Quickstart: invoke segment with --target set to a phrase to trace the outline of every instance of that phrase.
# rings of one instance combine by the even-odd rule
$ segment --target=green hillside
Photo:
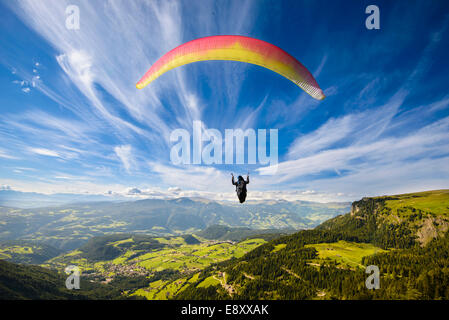
[[[409,208],[412,210],[408,213],[416,212],[419,210],[423,212],[430,212],[436,215],[443,215],[447,216],[449,212],[449,190],[433,190],[435,191],[430,191],[415,193],[405,194],[387,197],[379,197],[380,199],[384,198],[388,198],[386,202],[386,206],[392,209],[393,213],[401,214],[405,213],[405,209]]]
[[[439,190],[413,194],[367,198],[354,202],[350,213],[329,220],[313,230],[306,230],[276,239],[258,247],[241,258],[214,266],[203,271],[196,282],[188,284],[175,298],[180,299],[202,299],[209,297],[220,299],[429,299],[449,299],[449,235],[447,231],[449,190]],[[364,271],[366,266],[372,264],[379,266],[381,275],[381,288],[377,290],[368,290],[365,286],[366,275]],[[210,277],[223,280],[218,284],[212,282],[206,287],[200,284]],[[429,228],[429,220],[434,232],[423,239],[424,229]]]
[[[8,261],[17,263],[36,264],[40,264],[62,253],[62,251],[51,246],[41,243],[28,241],[14,240],[8,241],[0,241],[0,259]]]
[[[130,296],[123,293],[132,288],[137,288],[147,286],[148,282],[146,279],[138,278],[127,278],[123,277],[112,282],[106,286],[102,284],[91,282],[81,277],[80,290],[69,290],[65,287],[66,275],[60,272],[37,266],[24,265],[16,264],[0,260],[0,300],[63,300],[130,299],[138,299],[138,296]]]
[[[134,295],[140,295],[150,299],[165,299],[172,298],[184,290],[191,283],[198,281],[202,270],[208,267],[229,259],[235,259],[243,256],[256,247],[266,242],[265,240],[256,238],[243,241],[233,245],[226,243],[200,247],[196,246],[192,247],[188,247],[180,250],[186,257],[190,256],[200,256],[200,261],[195,257],[192,260],[188,258],[182,262],[195,268],[188,270],[180,269],[187,272],[183,272],[181,277],[175,277],[164,282],[151,282],[149,287],[138,290]],[[161,262],[156,259],[156,265],[152,259],[146,267],[154,268],[156,266],[164,269],[177,267],[171,263],[176,262],[176,259],[167,264],[165,259]],[[198,285],[200,287],[207,287],[211,285],[221,283],[216,277],[212,276],[202,280]],[[174,254],[179,255],[179,251]]]
[[[85,277],[93,281],[106,283],[120,277],[146,277],[151,283],[162,279],[166,281],[191,275],[211,265],[233,258],[239,258],[258,246],[266,242],[263,238],[254,238],[239,242],[210,240],[199,240],[193,236],[165,237],[155,237],[139,235],[119,234],[92,238],[87,244],[74,251],[52,258],[42,265],[46,267],[61,270],[69,264],[77,265]]]
[[[303,247],[308,248],[313,248],[317,250],[317,259],[312,261],[312,263],[318,264],[327,259],[332,260],[346,268],[357,268],[364,267],[362,264],[363,257],[373,255],[379,253],[388,252],[371,244],[350,242],[342,240],[333,243],[326,243],[308,244]]]
[[[284,235],[293,233],[297,231],[293,229],[253,229],[246,227],[231,227],[223,225],[212,225],[201,231],[196,235],[205,239],[214,240],[223,240],[240,241],[248,238],[255,237],[262,237],[267,240],[272,239],[284,234]]]
[[[323,223],[317,228],[338,231],[361,241],[372,242],[382,247],[406,248],[412,246],[417,242],[423,246],[433,239],[446,233],[449,228],[449,190],[437,190],[417,193],[369,198],[365,198],[352,204],[351,213],[342,216],[338,216]]]
[[[84,245],[73,251],[54,257],[53,251],[48,260],[42,264],[50,274],[55,275],[53,281],[58,283],[64,294],[68,294],[64,288],[62,280],[65,276],[53,270],[61,271],[68,265],[76,265],[80,267],[82,278],[90,287],[97,285],[93,292],[88,294],[79,294],[74,297],[72,294],[60,296],[55,295],[48,297],[52,299],[66,298],[85,298],[94,299],[104,297],[107,292],[109,298],[140,298],[165,299],[173,297],[184,286],[197,278],[201,270],[211,265],[233,258],[241,257],[254,248],[266,242],[263,237],[271,238],[281,235],[273,230],[268,234],[261,235],[262,238],[255,238],[256,230],[249,229],[253,238],[238,242],[223,240],[204,239],[198,236],[188,235],[165,237],[159,237],[131,234],[115,234],[92,238]],[[39,248],[37,244],[29,248],[30,243],[15,241],[7,241],[4,248],[4,252],[14,252],[19,260],[25,263],[33,262],[25,259]],[[233,228],[226,227],[228,231],[234,232]],[[36,295],[37,299],[45,297]]]
[[[263,239],[250,239],[236,243],[229,241],[201,241],[190,235],[175,237],[155,237],[139,235],[119,234],[92,238],[87,244],[76,250],[53,258],[42,264],[45,268],[38,266],[17,265],[0,260],[0,299],[142,299],[146,298],[157,299],[165,299],[173,297],[183,285],[197,278],[202,269],[214,264],[233,258],[238,258],[267,241]],[[76,265],[80,268],[82,281],[81,290],[71,291],[67,290],[64,285],[66,276],[62,272],[67,265]],[[27,246],[17,247],[17,251],[24,255],[28,254]]]

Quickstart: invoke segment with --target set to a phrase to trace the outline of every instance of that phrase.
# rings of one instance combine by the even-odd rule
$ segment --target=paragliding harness
[[[235,184],[234,182],[232,183],[236,185],[236,190],[240,203],[244,203],[246,199],[247,193],[246,184],[249,183],[249,178],[248,181],[245,181],[242,176],[239,176],[237,181]]]

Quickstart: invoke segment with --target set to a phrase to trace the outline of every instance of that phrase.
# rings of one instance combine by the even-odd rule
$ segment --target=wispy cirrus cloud
[[[331,118],[325,123],[314,131],[303,136],[298,137],[292,144],[289,149],[288,156],[291,159],[295,159],[301,156],[309,155],[323,150],[330,149],[339,144],[347,145],[356,144],[363,144],[371,141],[375,141],[386,129],[390,127],[392,119],[395,117],[406,97],[407,93],[403,91],[398,91],[385,105],[362,112],[351,113],[335,119]]]
[[[0,158],[7,159],[16,159],[18,158],[14,156],[10,154],[9,154],[5,151],[1,149],[0,150]]]
[[[367,128],[373,123],[371,118],[358,115],[355,129],[347,120],[347,116],[337,119],[332,119],[323,125],[326,130],[320,128],[310,135],[298,140],[293,149],[299,151],[303,150],[303,155],[280,163],[277,168],[275,183],[304,184],[309,187],[322,188],[329,183],[329,189],[335,190],[337,185],[343,190],[362,188],[365,183],[382,185],[386,189],[390,188],[392,177],[401,176],[395,185],[402,185],[409,191],[408,185],[410,181],[417,181],[422,178],[422,183],[433,179],[436,186],[443,187],[448,178],[448,166],[443,162],[449,158],[449,116],[402,136],[391,136],[369,140],[370,136],[379,136],[377,130],[384,130],[378,126],[373,127],[374,132],[368,131],[363,132],[359,135],[360,128]],[[348,144],[341,146],[335,146],[336,141],[349,140]],[[422,170],[417,170],[418,163],[423,166]],[[442,105],[440,100],[431,105]],[[261,168],[262,173],[271,168]],[[386,113],[387,122],[392,118]],[[314,141],[308,149],[309,141]],[[421,172],[426,172],[428,176],[423,176]],[[344,187],[343,182],[349,184]],[[350,186],[352,180],[354,187]],[[366,177],[361,180],[365,173]]]
[[[55,151],[43,148],[30,148],[32,147],[28,148],[28,151],[35,154],[46,156],[59,158],[61,157],[59,153]]]
[[[124,145],[120,146],[116,146],[114,149],[115,153],[122,163],[125,169],[129,174],[135,162],[134,158],[132,154],[132,149],[131,145]]]
[[[183,68],[176,69],[151,85],[151,90],[136,90],[135,83],[154,62],[167,51],[194,37],[206,35],[205,31],[212,34],[227,25],[222,31],[230,34],[243,33],[253,25],[254,2],[249,1],[233,3],[217,17],[209,15],[215,8],[215,4],[193,3],[189,6],[177,1],[156,1],[148,2],[108,1],[100,6],[96,3],[85,1],[78,2],[81,21],[80,29],[75,31],[67,29],[64,22],[65,16],[65,8],[72,2],[68,1],[54,1],[51,6],[28,0],[22,0],[9,6],[22,20],[45,39],[58,53],[55,58],[62,72],[58,79],[58,85],[47,82],[37,87],[39,91],[55,102],[72,112],[93,128],[101,122],[105,133],[105,122],[113,128],[106,128],[121,144],[134,143],[139,140],[146,145],[151,145],[150,158],[160,158],[162,153],[166,154],[169,147],[169,135],[173,129],[181,127],[190,129],[193,120],[201,120],[204,106],[191,84]],[[197,14],[202,18],[192,25],[191,14]],[[230,85],[237,87],[241,81],[229,81]],[[231,16],[235,24],[223,23]],[[79,92],[86,103],[80,101]],[[185,33],[186,27],[189,33]]]

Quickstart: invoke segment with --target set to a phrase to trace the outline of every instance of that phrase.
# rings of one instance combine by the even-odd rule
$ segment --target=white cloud
[[[131,145],[123,145],[119,146],[115,146],[114,150],[116,154],[122,163],[125,169],[129,174],[131,170],[131,169],[135,162],[134,158],[132,154],[132,149]]]
[[[331,118],[316,130],[308,134],[299,137],[294,141],[289,149],[288,156],[289,159],[296,159],[301,156],[302,157],[324,150],[331,149],[338,144],[344,144],[348,145],[355,144],[363,144],[371,141],[375,141],[389,126],[391,121],[398,111],[406,96],[406,91],[398,91],[385,105],[378,108],[372,108],[363,112],[349,114],[335,119]]]
[[[28,147],[28,151],[35,154],[47,156],[52,157],[61,157],[59,153],[55,151],[43,148],[34,148],[30,147],[29,149]]]
[[[18,159],[18,158],[9,154],[5,151],[1,149],[0,150],[0,158],[7,159]]]
[[[271,178],[274,184],[286,183],[292,188],[300,186],[337,193],[343,191],[360,197],[365,195],[390,194],[430,189],[447,188],[449,179],[449,116],[438,121],[404,135],[395,137],[387,137],[370,141],[368,136],[360,141],[360,137],[350,139],[351,143],[340,147],[332,147],[332,143],[321,143],[322,148],[303,148],[310,153],[306,156],[278,163],[277,174]],[[335,119],[323,125],[329,127],[329,123],[336,124],[344,123],[343,119]],[[316,133],[311,133],[311,137],[321,137],[321,132],[319,128]],[[336,171],[338,176],[328,177],[332,171]],[[263,173],[270,168],[262,168],[257,171]],[[346,130],[348,135],[357,134],[351,130]],[[301,146],[306,146],[306,139],[301,141]],[[330,141],[333,139],[321,139],[321,141]],[[362,122],[359,126],[367,126]],[[332,128],[329,133],[333,132]]]
[[[80,82],[80,84],[86,88],[89,88],[92,84],[95,76],[92,70],[92,57],[83,50],[75,50],[68,53],[57,56],[57,60],[66,73],[70,74],[72,79]]]
[[[129,188],[126,193],[128,195],[138,195],[142,194],[142,191],[140,189],[136,188]]]
[[[41,78],[39,74],[39,70],[35,68],[33,68],[31,72],[26,71],[22,71],[22,70],[18,72],[16,68],[12,67],[12,74],[21,78],[20,80],[14,80],[11,82],[18,85],[21,87],[21,91],[25,93],[30,93],[32,89],[33,88],[37,88],[42,82]]]
[[[213,190],[219,192],[223,192],[229,189],[231,179],[230,175],[225,174],[221,171],[212,167],[200,166],[196,166],[194,165],[182,167],[164,165],[157,163],[149,163],[150,167],[153,172],[159,175],[160,179],[168,186],[178,186],[183,189],[188,190]]]
[[[301,193],[305,195],[316,194],[316,191],[312,190],[307,190],[305,191],[304,191]]]

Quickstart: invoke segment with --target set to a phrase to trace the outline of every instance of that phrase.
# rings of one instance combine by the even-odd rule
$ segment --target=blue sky
[[[61,192],[141,196],[203,196],[218,199],[234,199],[233,188],[230,184],[230,172],[241,174],[251,171],[250,197],[254,199],[300,199],[320,201],[339,201],[354,200],[367,195],[391,194],[449,187],[449,36],[449,4],[445,1],[131,1],[62,1],[14,1],[0,0],[0,187],[48,193]],[[314,75],[327,96],[324,101],[315,101],[292,83],[271,71],[245,63],[212,61],[192,64],[170,71],[142,90],[136,90],[135,84],[151,65],[167,51],[187,41],[206,36],[223,34],[246,35],[273,43],[299,59]],[[170,161],[170,132],[178,128],[191,130],[192,120],[201,120],[206,127],[221,130],[236,128],[279,129],[279,167],[275,176],[265,175],[268,169],[257,165],[189,165],[173,166]],[[374,3],[380,8],[381,30],[367,30],[365,8]],[[67,30],[65,9],[70,3],[80,7],[80,30]]]

